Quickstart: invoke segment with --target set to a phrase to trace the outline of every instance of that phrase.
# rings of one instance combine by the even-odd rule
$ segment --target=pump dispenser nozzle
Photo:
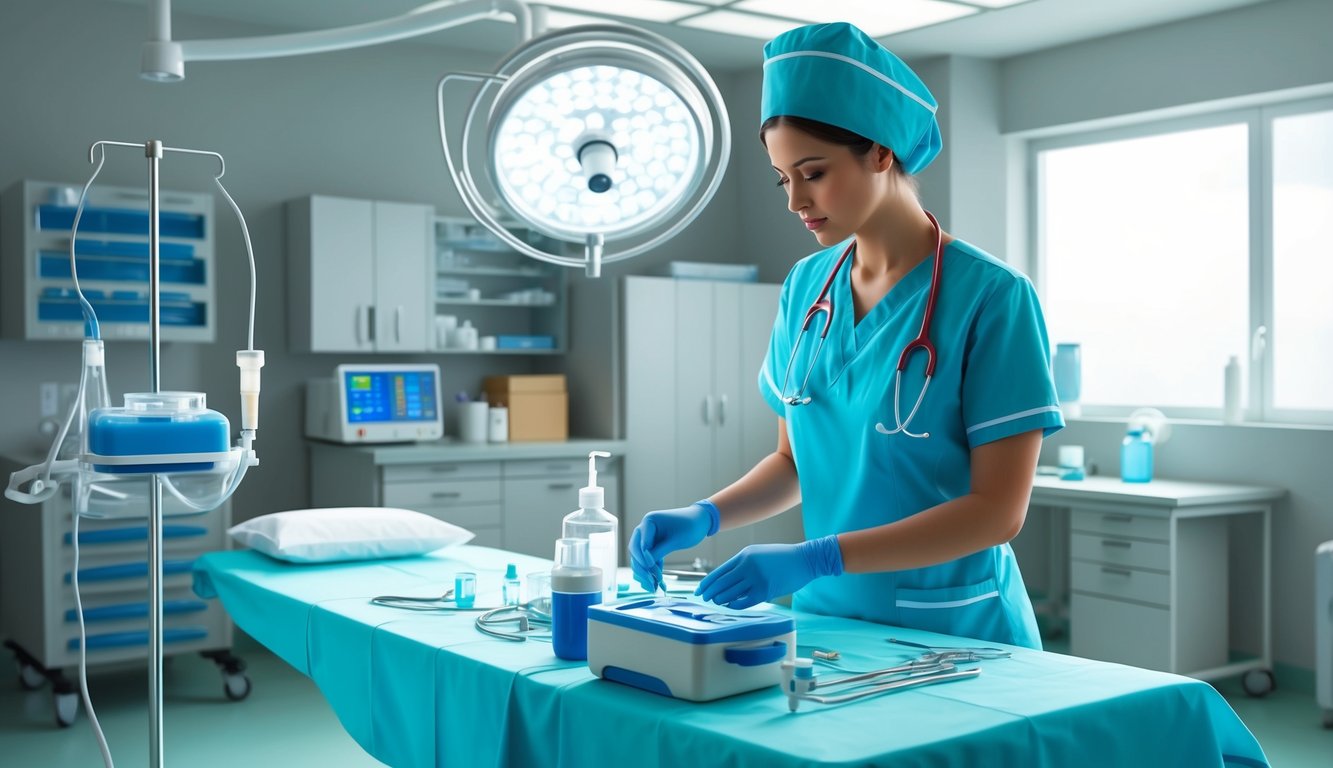
[[[601,509],[604,505],[604,489],[597,485],[597,474],[596,461],[598,457],[609,458],[611,453],[602,451],[589,451],[589,476],[588,485],[580,490],[579,497],[580,508],[589,509]]]

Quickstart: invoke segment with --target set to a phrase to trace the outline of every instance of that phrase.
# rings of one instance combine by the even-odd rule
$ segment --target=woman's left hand
[[[748,546],[717,568],[701,581],[695,593],[706,600],[735,609],[743,609],[796,591],[814,579],[823,576],[840,575],[843,571],[841,551],[835,534],[797,544],[764,544]]]

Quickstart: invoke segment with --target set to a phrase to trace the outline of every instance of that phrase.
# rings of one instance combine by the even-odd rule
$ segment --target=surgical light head
[[[567,266],[583,266],[595,277],[601,265],[645,252],[678,233],[696,217],[718,188],[729,156],[730,132],[726,108],[714,83],[699,63],[679,46],[655,34],[629,26],[607,23],[568,28],[533,39],[508,57],[493,75],[449,74],[440,81],[439,94],[441,138],[452,179],[470,212],[507,244],[530,257]],[[463,81],[473,85],[475,95],[454,144],[444,110],[446,87]],[[584,246],[582,259],[536,248],[508,229],[516,223],[556,241]]]

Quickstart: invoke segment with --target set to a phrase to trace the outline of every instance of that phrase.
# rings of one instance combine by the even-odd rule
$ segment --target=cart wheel
[[[58,693],[53,695],[54,711],[55,719],[58,726],[64,728],[70,727],[76,720],[79,709],[79,697],[77,693]]]
[[[241,701],[248,697],[252,689],[252,685],[247,675],[241,674],[224,674],[224,692],[227,698],[232,701]]]
[[[26,691],[34,691],[40,689],[46,683],[46,678],[39,670],[32,666],[20,662],[18,665],[18,673],[19,683],[22,689]]]
[[[1269,694],[1276,688],[1274,676],[1270,670],[1264,669],[1254,669],[1246,672],[1242,679],[1242,687],[1250,697],[1261,698]]]

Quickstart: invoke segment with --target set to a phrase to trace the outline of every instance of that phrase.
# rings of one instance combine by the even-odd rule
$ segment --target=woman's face
[[[771,163],[778,176],[778,182],[787,192],[790,210],[799,216],[821,245],[828,246],[841,242],[857,232],[868,219],[884,194],[890,176],[876,168],[876,159],[880,154],[878,146],[862,157],[855,157],[848,147],[823,141],[789,125],[778,125],[765,132],[765,141]]]

